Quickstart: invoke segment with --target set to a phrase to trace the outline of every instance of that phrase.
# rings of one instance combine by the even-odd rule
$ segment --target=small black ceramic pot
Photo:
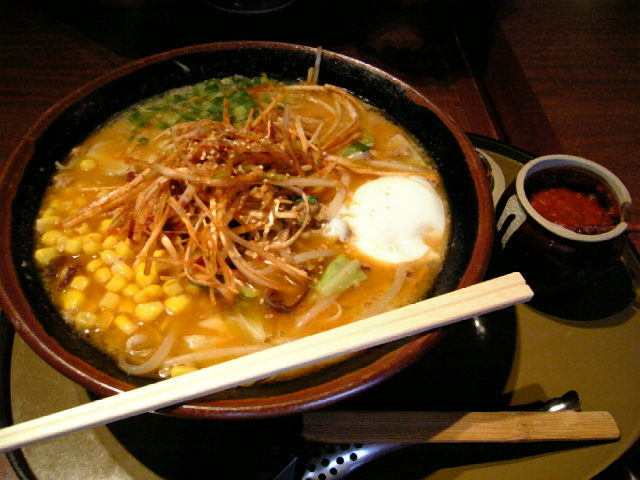
[[[550,155],[537,158],[526,164],[519,172],[514,182],[506,188],[496,207],[497,239],[506,269],[521,272],[536,294],[552,294],[579,290],[600,278],[613,266],[620,255],[624,242],[631,198],[627,189],[613,173],[595,162],[578,157],[566,155]],[[606,231],[593,233],[579,233],[549,220],[535,209],[530,201],[528,183],[533,175],[546,169],[548,175],[553,173],[555,178],[566,174],[568,183],[572,184],[579,175],[589,178],[593,185],[608,192],[612,208],[617,210],[617,222]]]

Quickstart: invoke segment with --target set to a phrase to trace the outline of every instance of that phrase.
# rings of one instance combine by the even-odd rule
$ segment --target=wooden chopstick
[[[490,412],[438,412],[320,411],[303,415],[303,437],[307,440],[330,443],[468,443],[491,442],[502,443],[555,441],[618,440],[621,432],[613,417],[607,412],[598,411],[590,412],[518,412],[512,411]]]
[[[529,300],[533,294],[520,274],[514,273],[487,281],[405,307],[241,357],[181,376],[165,380],[12,426],[0,429],[0,452],[9,450],[84,429],[101,425],[146,412],[174,405],[280,373],[440,327],[484,313]]]

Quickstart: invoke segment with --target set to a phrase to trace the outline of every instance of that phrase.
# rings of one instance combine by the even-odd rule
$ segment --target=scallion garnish
[[[362,152],[366,152],[371,149],[372,141],[367,141],[367,138],[363,138],[362,141],[357,141],[352,144],[340,152],[340,155],[346,157],[355,153]]]
[[[263,84],[268,81],[265,76],[250,78],[239,76],[233,76],[220,79],[210,79],[199,83],[190,88],[158,97],[147,104],[144,109],[134,109],[127,118],[131,122],[134,132],[150,124],[162,129],[169,128],[179,122],[206,119],[221,121],[223,117],[223,103],[225,96],[228,101],[231,121],[236,124],[245,122],[251,110],[258,111],[259,107],[246,89],[254,86]]]

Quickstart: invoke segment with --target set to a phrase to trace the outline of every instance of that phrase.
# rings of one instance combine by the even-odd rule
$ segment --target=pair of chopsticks
[[[98,426],[143,413],[174,405],[338,356],[358,351],[437,328],[531,299],[533,294],[520,274],[513,273],[423,301],[402,308],[238,358],[181,376],[165,380],[12,426],[0,430],[0,453],[77,431]]]

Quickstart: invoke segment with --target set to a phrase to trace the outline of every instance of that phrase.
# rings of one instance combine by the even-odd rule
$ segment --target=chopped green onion
[[[192,87],[192,92],[193,96],[203,96],[205,93],[205,86],[203,82],[196,84]]]
[[[137,123],[141,121],[142,119],[142,115],[139,110],[135,109],[132,113],[129,114],[128,119],[129,121],[133,123]]]
[[[157,116],[158,120],[156,124],[158,128],[169,128],[181,121],[180,114],[172,109],[163,112]]]
[[[222,121],[223,113],[223,103],[225,96],[228,100],[230,117],[232,122],[237,124],[246,121],[251,110],[260,108],[246,89],[269,81],[266,76],[248,78],[236,75],[231,77],[210,79],[200,82],[189,88],[185,87],[177,92],[159,96],[145,103],[143,107],[136,108],[129,113],[128,118],[132,125],[134,132],[150,124],[163,129],[171,127],[180,122],[207,119],[215,121]]]
[[[341,293],[350,287],[359,283],[367,279],[366,274],[362,271],[360,261],[353,259],[349,259],[345,254],[341,254],[331,262],[315,286],[315,290],[321,295],[327,297]]]
[[[360,152],[364,152],[369,151],[371,147],[361,142],[355,142],[350,146],[341,151],[340,154],[342,156],[347,156]]]
[[[191,280],[186,281],[189,285],[198,287],[202,289],[209,289],[209,286],[195,282]]]
[[[205,91],[208,93],[218,93],[220,90],[220,85],[217,83],[213,81],[208,81],[207,83],[206,81]]]
[[[239,287],[239,291],[240,295],[246,298],[255,298],[259,296],[260,295],[260,291],[254,287],[246,284]]]
[[[241,164],[236,167],[238,171],[242,172],[243,173],[248,173],[258,167],[257,165],[249,164]]]
[[[182,119],[188,121],[194,121],[198,119],[198,115],[193,112],[185,112],[180,115],[181,120]]]
[[[301,203],[303,202],[303,198],[301,196],[297,195],[290,195],[289,198],[291,200],[295,203]],[[313,204],[319,203],[318,202],[320,197],[316,196],[308,196],[307,199],[308,203]]]
[[[209,104],[207,110],[211,115],[211,119],[218,121],[222,120],[223,104],[223,97],[215,97]]]
[[[268,179],[275,180],[285,180],[289,178],[289,176],[288,175],[272,172],[264,172],[263,176]]]
[[[245,106],[241,105],[239,105],[233,109],[232,116],[235,122],[241,122],[246,120],[248,116],[248,111]]]
[[[370,148],[372,148],[374,144],[374,138],[370,136],[363,136],[360,142],[361,143],[369,147]]]

